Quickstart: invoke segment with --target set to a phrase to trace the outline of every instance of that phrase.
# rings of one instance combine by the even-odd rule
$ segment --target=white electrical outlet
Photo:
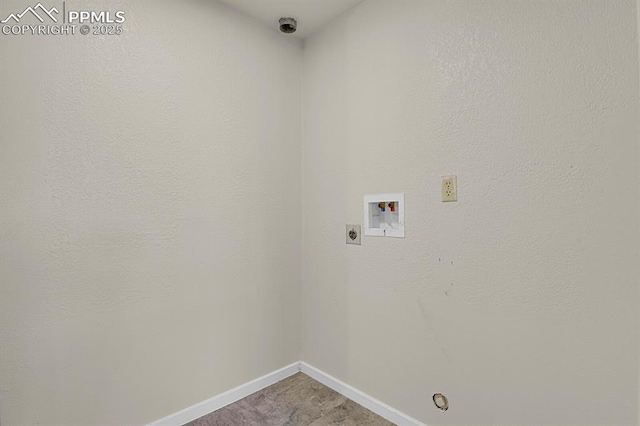
[[[457,194],[456,175],[452,176],[446,176],[442,178],[442,201],[445,202],[457,201]]]

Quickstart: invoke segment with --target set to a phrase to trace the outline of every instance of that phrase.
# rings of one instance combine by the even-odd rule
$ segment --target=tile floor
[[[233,426],[237,425],[320,426],[338,425],[345,426],[394,426],[390,422],[302,373],[297,373],[277,383],[223,408],[200,418],[188,424],[188,426]]]

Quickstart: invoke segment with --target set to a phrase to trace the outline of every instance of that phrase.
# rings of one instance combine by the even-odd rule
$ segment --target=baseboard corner
[[[246,383],[201,402],[160,419],[149,424],[148,426],[180,426],[228,405],[276,383],[296,373],[301,372],[393,423],[399,426],[427,426],[405,414],[332,376],[317,368],[303,361],[298,361]]]
[[[300,371],[364,407],[399,426],[426,426],[425,424],[378,400],[311,365],[303,361],[300,361]]]

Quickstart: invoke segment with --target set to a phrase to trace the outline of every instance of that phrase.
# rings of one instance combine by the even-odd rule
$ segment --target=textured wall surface
[[[162,417],[301,358],[385,402],[429,424],[632,424],[638,417],[638,261],[639,257],[638,54],[634,1],[368,1],[307,42],[303,70],[300,46],[213,1],[145,2],[88,1],[83,8],[126,10],[128,19],[121,37],[0,37],[0,424],[140,424]],[[362,247],[344,245],[344,223],[362,223],[362,195],[398,191],[406,192],[406,239],[364,238]],[[439,202],[440,175],[458,174],[459,202],[446,204]],[[451,408],[446,414],[437,413],[429,398],[436,391],[449,395]],[[23,0],[1,0],[0,15],[25,8]],[[301,78],[304,72],[304,132],[301,127]],[[302,275],[302,331],[298,307]]]
[[[170,414],[299,359],[300,199],[301,48],[231,9],[203,0],[179,1],[113,1],[67,2],[67,7],[126,11],[125,35],[119,36],[30,37],[0,36],[0,203],[2,207],[0,257],[1,385],[2,425],[55,424],[142,424]],[[0,12],[21,11],[27,2],[19,0],[1,0]]]
[[[637,26],[636,39],[638,47],[638,66],[639,70],[638,75],[640,81],[640,0],[636,0]],[[638,425],[640,425],[640,349],[639,347],[638,365],[639,363],[638,374]],[[638,305],[639,306],[638,313],[640,320],[640,287],[638,293],[639,298]],[[638,261],[637,265],[640,275],[640,251],[638,254]],[[637,142],[638,142],[638,150],[640,156],[640,130]],[[640,191],[640,170],[638,170],[638,181],[639,193]],[[638,93],[638,101],[640,104],[640,84],[639,82]],[[638,195],[638,208],[640,211],[640,192]],[[640,122],[640,109],[639,107],[638,122]],[[638,236],[638,244],[640,244],[640,233]],[[640,333],[640,322],[639,320],[638,333]],[[640,222],[640,217],[638,217],[638,221]],[[639,345],[640,343],[640,337],[639,339]]]
[[[638,417],[638,169],[638,58],[635,1],[399,1],[370,0],[306,42],[303,168],[303,359],[383,401],[430,424],[634,424]],[[362,223],[362,196],[369,193],[406,192],[406,239],[364,237],[362,246],[345,246],[344,223]],[[440,203],[440,175],[458,175],[458,203]],[[429,400],[435,391],[448,395],[451,409],[442,415]]]

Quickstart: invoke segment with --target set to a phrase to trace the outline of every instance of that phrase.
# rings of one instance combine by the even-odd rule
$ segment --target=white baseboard
[[[399,426],[427,426],[413,418],[368,395],[314,367],[302,361],[300,363],[300,371],[339,393],[395,424]]]
[[[181,426],[189,422],[226,406],[273,384],[300,371],[299,361],[292,364],[244,384],[218,395],[165,417],[150,424],[150,426]]]
[[[427,426],[372,397],[304,362],[300,361],[292,364],[242,385],[151,423],[149,426],[181,426],[200,417],[210,413],[250,395],[300,371],[328,387],[399,426]]]

